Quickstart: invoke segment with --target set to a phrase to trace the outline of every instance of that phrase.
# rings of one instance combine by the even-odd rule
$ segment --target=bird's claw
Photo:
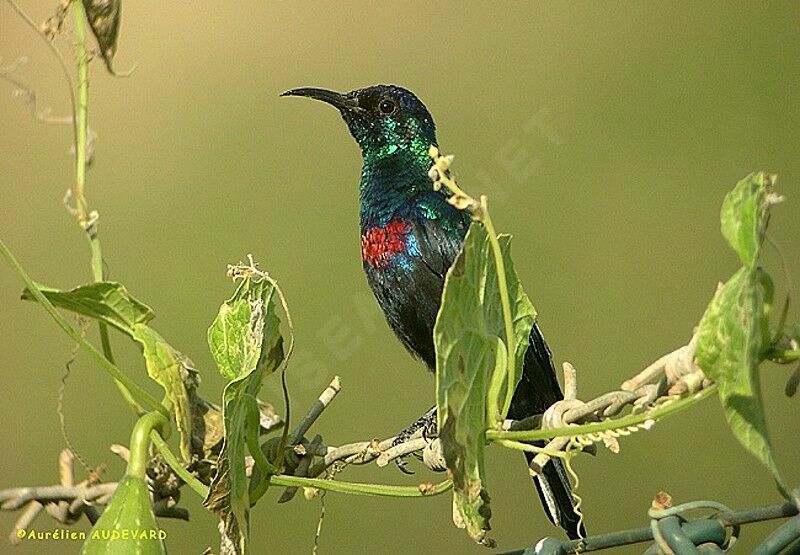
[[[436,407],[433,407],[421,417],[396,436],[392,443],[392,448],[408,441],[419,431],[423,438],[430,441],[438,436]],[[396,466],[404,473],[410,475],[415,473],[408,468],[408,463],[405,455],[395,459]],[[421,453],[412,453],[417,459],[422,460]]]
[[[405,456],[395,458],[395,462],[397,466],[400,471],[407,475],[415,475],[414,471],[408,468],[408,463]]]
[[[433,418],[424,425],[422,429],[422,436],[425,440],[430,442],[438,438],[438,429],[437,416],[434,411]]]

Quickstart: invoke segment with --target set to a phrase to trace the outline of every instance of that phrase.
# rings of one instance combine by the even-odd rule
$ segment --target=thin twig
[[[341,390],[341,385],[339,376],[335,376],[331,382],[320,395],[299,423],[296,429],[289,435],[288,444],[293,445],[299,442]]]
[[[51,40],[42,31],[28,14],[13,0],[7,0],[11,6],[18,14],[42,39],[55,57],[60,67],[62,73],[67,83],[70,100],[70,106],[72,114],[73,134],[73,141],[75,146],[76,158],[78,154],[78,131],[76,107],[76,101],[72,79],[70,75],[68,67],[61,53],[55,46]]]
[[[40,513],[44,506],[43,504],[35,500],[31,500],[27,505],[15,523],[13,528],[9,536],[10,543],[13,545],[18,545],[22,540],[19,536],[19,531],[23,531],[28,529],[30,525]]]
[[[424,449],[429,442],[429,440],[422,438],[417,438],[401,443],[382,452],[378,457],[377,462],[377,466],[382,467],[386,466],[392,461],[396,459]]]
[[[48,502],[64,500],[71,501],[80,496],[87,501],[91,501],[114,491],[117,483],[105,483],[87,488],[76,486],[69,487],[60,485],[37,487],[26,487],[14,488],[0,491],[0,509],[5,510],[17,510],[30,501]]]
[[[35,121],[45,124],[73,124],[73,119],[68,116],[64,117],[52,116],[50,108],[39,110],[37,93],[32,87],[14,75],[17,67],[26,59],[22,58],[10,66],[4,67],[0,67],[0,77],[18,88],[13,94],[24,97],[24,101],[30,108],[31,115]]]

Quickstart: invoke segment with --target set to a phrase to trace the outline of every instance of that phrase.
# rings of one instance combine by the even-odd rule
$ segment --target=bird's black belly
[[[435,368],[435,354],[433,338],[433,329],[440,304],[443,287],[443,280],[439,275],[433,274],[419,257],[406,258],[406,264],[375,268],[365,263],[364,268],[369,284],[391,328],[406,348],[425,363],[432,372]]]

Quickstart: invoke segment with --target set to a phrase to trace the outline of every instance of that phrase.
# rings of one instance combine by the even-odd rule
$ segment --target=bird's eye
[[[382,99],[379,104],[379,109],[382,114],[387,115],[392,114],[396,109],[397,105],[393,100],[389,99]]]

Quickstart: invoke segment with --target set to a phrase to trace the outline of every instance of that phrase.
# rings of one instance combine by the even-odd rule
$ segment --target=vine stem
[[[156,448],[170,467],[185,483],[203,499],[207,499],[209,492],[209,487],[204,484],[188,471],[184,467],[169,447],[167,443],[157,430],[153,429],[150,433],[150,438]]]
[[[86,44],[86,31],[85,27],[86,13],[81,0],[73,0],[72,5],[77,42],[78,72],[78,87],[75,133],[76,167],[73,194],[76,202],[78,221],[88,238],[91,255],[91,269],[94,282],[104,281],[102,249],[98,234],[96,215],[90,213],[85,194],[86,185],[89,87],[89,55]],[[102,322],[98,322],[102,353],[111,363],[115,362],[110,340],[108,326]],[[135,414],[142,415],[145,411],[122,382],[115,380],[116,386]]]
[[[666,403],[652,410],[600,422],[552,429],[512,431],[486,430],[486,438],[490,441],[504,440],[529,441],[547,439],[558,437],[569,437],[578,436],[640,425],[650,420],[655,421],[679,412],[695,404],[712,395],[716,390],[716,385],[711,385],[700,392],[685,398]]]
[[[564,452],[535,446],[530,444],[512,440],[504,439],[495,439],[493,442],[507,448],[538,454],[545,454],[551,457],[563,458],[566,456]]]
[[[79,0],[73,0],[72,5],[77,43],[78,65],[77,129],[76,152],[76,177],[74,193],[81,223],[85,225],[88,214],[88,208],[85,198],[86,170],[86,157],[88,129],[88,94],[89,80],[88,69],[89,59],[86,44],[86,34],[84,22],[86,15],[83,3]]]
[[[157,411],[152,411],[140,417],[137,422],[132,431],[129,449],[130,453],[126,475],[144,480],[146,475],[148,456],[151,433],[157,430],[166,436],[169,432],[169,421],[165,415]]]
[[[489,392],[495,391],[498,393],[503,384],[499,381],[504,377],[506,378],[506,393],[503,411],[505,413],[513,395],[515,386],[516,352],[515,348],[514,333],[510,301],[507,285],[506,273],[501,249],[493,223],[488,211],[488,203],[486,195],[481,195],[480,203],[479,219],[486,228],[492,250],[498,278],[498,287],[503,315],[506,339],[507,357],[507,371],[505,375],[498,373],[493,374]],[[495,426],[500,426],[504,417],[497,405],[498,394],[490,394],[488,402],[489,422],[493,422]]]
[[[446,480],[437,484],[414,486],[398,486],[345,482],[327,479],[311,478],[283,475],[274,475],[269,478],[270,484],[274,485],[296,487],[310,487],[330,491],[360,495],[398,497],[427,497],[444,493],[452,488],[452,480]]]

